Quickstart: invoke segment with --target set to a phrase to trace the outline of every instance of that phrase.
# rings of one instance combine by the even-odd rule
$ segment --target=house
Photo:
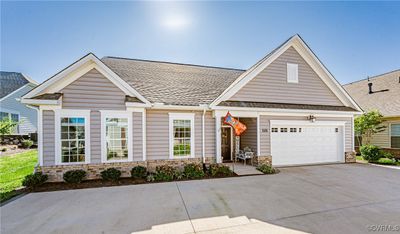
[[[347,84],[343,86],[345,89],[361,107],[365,111],[378,110],[384,117],[384,126],[386,126],[385,130],[374,135],[371,140],[371,144],[374,144],[395,155],[400,156],[400,69],[390,72]]]
[[[15,130],[13,134],[24,135],[31,133],[37,132],[37,111],[33,108],[31,108],[17,100],[23,95],[30,91],[39,84],[38,83],[26,76],[20,73],[16,72],[10,72],[0,71],[0,119],[7,118],[11,119],[19,123]]]
[[[52,181],[61,180],[63,172],[75,168],[83,168],[89,172],[89,178],[96,178],[101,170],[108,167],[117,167],[123,171],[123,176],[128,176],[133,165],[144,165],[151,171],[158,165],[182,165],[189,162],[202,163],[219,163],[232,160],[234,153],[234,137],[230,128],[221,121],[228,111],[247,126],[247,130],[240,138],[240,148],[250,147],[254,153],[254,163],[259,164],[267,163],[275,166],[340,162],[354,162],[353,115],[362,113],[360,109],[299,36],[295,35],[252,66],[245,70],[111,57],[98,58],[93,54],[88,54],[44,82],[23,97],[21,102],[39,107],[39,157],[40,165],[37,169],[49,174]]]

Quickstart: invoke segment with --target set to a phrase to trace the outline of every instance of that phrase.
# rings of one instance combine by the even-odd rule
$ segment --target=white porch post
[[[216,141],[216,162],[218,163],[222,163],[221,152],[221,115],[220,115],[216,113],[215,116],[215,123]]]
[[[258,113],[257,120],[257,155],[255,156],[259,156],[261,155],[260,152],[261,145],[260,144],[260,135],[261,137],[260,132],[261,132],[260,123],[260,116]]]

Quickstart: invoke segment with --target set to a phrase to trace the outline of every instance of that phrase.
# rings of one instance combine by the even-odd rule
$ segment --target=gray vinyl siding
[[[133,147],[133,160],[136,161],[142,161],[143,159],[143,123],[142,119],[143,115],[141,112],[133,112],[133,117],[132,121],[133,127],[132,125],[133,133],[133,143],[132,141]]]
[[[55,163],[55,116],[54,111],[50,110],[44,110],[43,113],[42,117],[43,121],[43,127],[42,125],[43,131],[43,162],[44,166],[48,166],[56,164]]]
[[[90,144],[91,158],[90,162],[93,163],[101,163],[101,149],[102,145],[101,138],[101,113],[98,111],[91,111],[90,118]]]
[[[335,95],[325,84],[310,66],[306,62],[294,48],[292,46],[286,51],[240,90],[229,100],[236,101],[269,102],[278,103],[312,104],[319,105],[334,105],[339,106],[343,105]],[[298,83],[287,83],[287,63],[291,63],[298,64]]]
[[[202,157],[202,112],[200,111],[193,112],[183,111],[157,110],[148,110],[146,113],[146,120],[147,136],[146,140],[147,144],[147,160],[169,159],[169,113],[195,113],[194,121],[195,129],[195,147],[194,151],[195,153],[195,157]],[[207,112],[205,120],[205,139],[206,143],[205,148],[206,156],[211,156],[215,157],[215,120],[211,117],[211,112]]]
[[[250,147],[255,154],[257,154],[257,118],[240,118],[240,121],[247,126],[247,130],[241,135],[240,140],[241,149],[244,149],[244,147]]]
[[[24,104],[16,100],[16,98],[19,98],[34,88],[37,85],[31,84],[26,85],[26,86],[0,101],[0,111],[8,113],[15,113],[19,114],[19,118],[20,122],[16,130],[15,134],[25,135],[31,133],[37,132],[37,110],[28,107]]]
[[[270,120],[305,120],[307,117],[297,116],[272,116],[260,115],[260,121],[261,129],[269,129],[266,132],[260,131],[260,147],[261,155],[271,155],[270,132]],[[352,145],[353,141],[352,134],[352,118],[318,117],[318,121],[345,121],[345,151],[352,151]]]
[[[125,94],[117,87],[110,81],[95,69],[93,69],[87,73],[61,90],[63,94],[62,101],[62,108],[67,109],[80,109],[101,110],[126,110],[125,101]]]

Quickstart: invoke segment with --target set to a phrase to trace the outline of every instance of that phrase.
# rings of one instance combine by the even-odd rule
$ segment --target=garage
[[[328,121],[316,123],[297,121],[271,121],[271,127],[270,131],[271,135],[271,148],[272,162],[273,166],[297,165],[325,163],[340,162],[344,162],[344,122],[332,122]]]

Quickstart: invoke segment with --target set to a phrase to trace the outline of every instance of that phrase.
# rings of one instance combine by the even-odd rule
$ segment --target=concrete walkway
[[[253,166],[248,164],[244,165],[244,163],[237,162],[235,163],[223,163],[228,166],[229,166],[231,170],[235,172],[236,174],[241,176],[244,175],[262,175],[263,173],[257,170],[256,167]]]
[[[339,164],[333,165],[281,168],[279,174],[177,182],[62,191],[57,192],[31,193],[1,207],[1,233],[128,233],[152,230],[156,227],[165,227],[178,222],[190,223],[189,230],[175,228],[171,230],[160,230],[164,233],[178,233],[197,232],[193,228],[198,220],[215,220],[221,217],[237,220],[242,216],[250,220],[258,220],[264,224],[262,233],[267,230],[265,225],[296,231],[312,233],[366,233],[377,225],[399,225],[400,215],[400,171],[386,168],[359,164]],[[224,222],[212,221],[208,225],[217,225]]]

